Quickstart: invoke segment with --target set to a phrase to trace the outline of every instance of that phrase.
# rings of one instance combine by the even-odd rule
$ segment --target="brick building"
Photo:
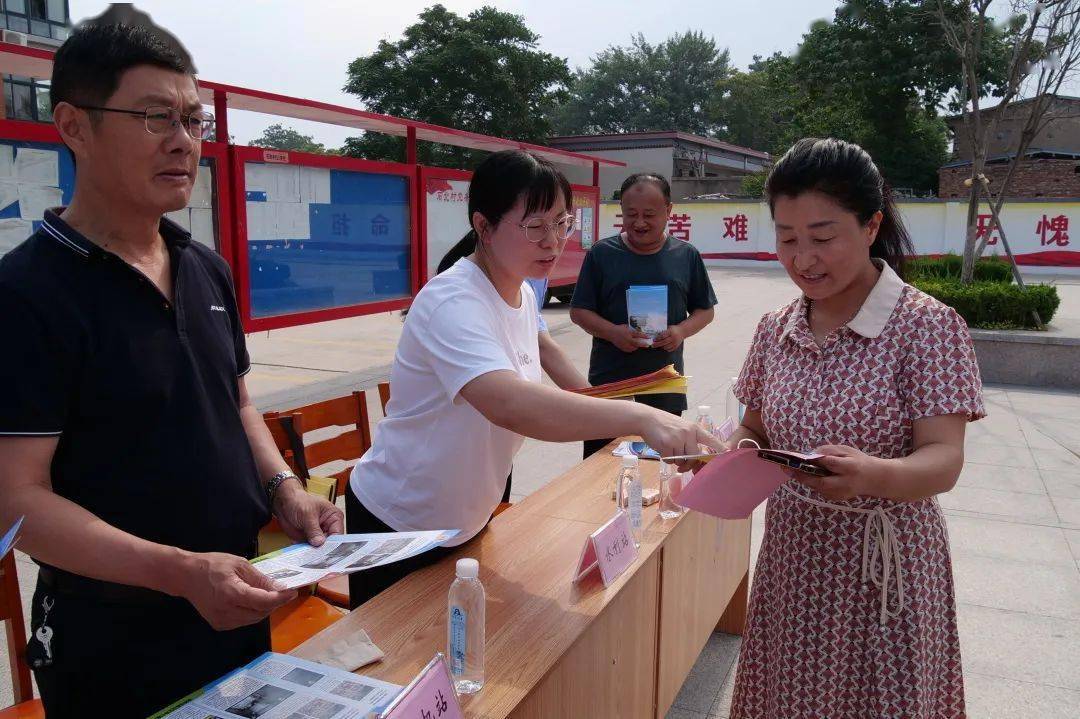
[[[1056,96],[1047,111],[1052,118],[1034,139],[1017,168],[1010,186],[1009,196],[1018,197],[1080,197],[1080,97]],[[997,192],[1005,175],[1020,133],[1028,117],[1031,100],[1023,100],[1011,104],[996,124],[994,136],[988,141],[986,175],[990,180],[992,192]],[[971,149],[965,140],[964,115],[956,115],[945,118],[951,132],[954,147],[952,160],[939,169],[939,198],[967,197],[969,190],[962,183],[971,176]],[[992,113],[997,108],[992,108],[986,113]]]

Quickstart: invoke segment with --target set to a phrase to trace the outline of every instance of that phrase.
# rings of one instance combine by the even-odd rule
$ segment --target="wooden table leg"
[[[749,584],[749,572],[747,572],[736,589],[729,602],[716,627],[716,631],[739,635],[743,634],[746,622]]]

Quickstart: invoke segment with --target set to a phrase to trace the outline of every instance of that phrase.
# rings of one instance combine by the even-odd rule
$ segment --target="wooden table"
[[[741,632],[745,620],[751,520],[723,521],[693,511],[676,520],[661,520],[657,504],[645,509],[643,539],[636,562],[609,587],[604,588],[597,571],[576,585],[571,582],[585,539],[612,516],[615,507],[609,491],[620,461],[606,451],[596,454],[494,519],[485,531],[453,555],[402,580],[292,652],[310,659],[339,639],[362,627],[386,654],[384,661],[362,668],[360,673],[403,685],[412,679],[438,651],[446,651],[447,595],[459,556],[477,557],[487,597],[485,687],[462,701],[466,716],[488,718],[663,718],[712,631]],[[641,462],[645,487],[658,485],[658,463]]]

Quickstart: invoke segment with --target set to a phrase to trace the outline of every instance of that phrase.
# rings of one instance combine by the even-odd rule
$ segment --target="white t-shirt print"
[[[446,545],[455,547],[476,535],[484,526],[502,496],[514,457],[525,438],[495,425],[459,396],[460,390],[473,379],[493,371],[511,370],[527,381],[540,383],[541,373],[538,344],[537,305],[532,290],[523,282],[520,307],[512,308],[502,299],[483,272],[471,261],[463,258],[447,271],[431,279],[417,295],[408,313],[391,371],[391,397],[385,418],[377,424],[372,447],[351,472],[350,489],[369,511],[396,531],[455,529],[462,531]]]

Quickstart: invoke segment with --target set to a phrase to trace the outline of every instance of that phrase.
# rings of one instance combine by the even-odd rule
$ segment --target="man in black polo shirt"
[[[717,300],[700,254],[696,247],[667,235],[667,222],[672,208],[669,182],[658,174],[640,173],[629,176],[619,192],[625,232],[600,241],[589,250],[579,275],[571,304],[570,319],[593,336],[588,380],[594,385],[627,379],[658,370],[671,363],[683,373],[683,341],[700,331],[712,321]],[[647,337],[629,324],[626,293],[631,286],[667,286],[667,329],[648,346],[643,340]],[[635,396],[636,401],[679,415],[687,408],[685,394],[656,394]],[[588,457],[606,445],[611,439],[585,441],[583,455]]]
[[[20,547],[42,565],[31,611],[31,639],[28,649],[48,716],[146,716],[269,649],[268,613],[293,598],[250,567],[258,531],[274,513],[291,537],[321,544],[326,533],[342,532],[342,514],[333,505],[306,493],[282,460],[243,383],[249,363],[227,263],[161,215],[187,206],[200,156],[200,139],[208,136],[214,120],[200,106],[192,65],[179,43],[159,29],[111,23],[103,17],[77,29],[56,54],[51,88],[55,125],[78,163],[72,204],[47,213],[39,231],[0,260],[0,310],[7,343],[0,357],[3,380],[0,408],[0,527],[26,515]]]

